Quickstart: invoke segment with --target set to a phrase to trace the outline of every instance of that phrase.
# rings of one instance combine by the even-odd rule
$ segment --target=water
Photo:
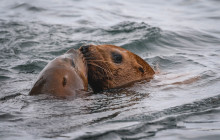
[[[104,1],[98,0],[94,1],[86,0],[68,0],[64,1],[56,0],[37,0],[33,1],[25,0],[0,0],[0,7],[0,123],[0,139],[10,140],[15,139],[60,139],[64,140],[75,139],[151,139],[158,140],[181,139],[200,140],[204,139],[217,140],[220,136],[220,61],[220,2],[216,0],[172,0],[168,1],[158,0],[130,0],[124,1],[108,0]],[[155,68],[158,73],[151,82],[140,82],[130,87],[100,93],[74,99],[57,99],[47,95],[27,96],[38,74],[50,60],[62,54],[70,48],[77,48],[85,44],[114,44],[127,49],[139,55]]]

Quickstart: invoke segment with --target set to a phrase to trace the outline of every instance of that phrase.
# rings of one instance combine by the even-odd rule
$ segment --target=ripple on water
[[[36,47],[34,46],[41,44],[37,41],[30,41],[32,40],[27,41],[23,40],[25,41],[21,41],[19,44],[20,48],[31,47]]]
[[[11,77],[3,75],[0,75],[0,81],[4,81],[10,79]]]
[[[5,38],[0,38],[0,42],[1,44],[5,44],[5,43],[9,42],[9,39]]]
[[[11,9],[21,9],[30,11],[35,12],[39,12],[46,11],[46,9],[40,7],[34,6],[30,4],[26,3],[20,3],[22,4],[17,4],[11,7]]]
[[[103,123],[100,125],[95,125],[82,130],[84,132],[77,132],[79,131],[74,132],[67,135],[76,139],[89,139],[87,138],[94,139],[103,138],[103,139],[107,138],[110,134],[114,134],[114,137],[119,137],[125,139],[136,139],[147,138],[149,139],[155,136],[159,135],[165,131],[173,131],[173,129],[177,130],[182,129],[191,130],[189,123],[193,124],[193,119],[196,119],[196,116],[204,115],[203,116],[210,114],[210,112],[216,113],[215,117],[218,118],[217,115],[219,114],[220,96],[216,96],[208,98],[202,100],[187,104],[166,109],[162,111],[152,113],[152,112],[145,114],[146,115],[130,116],[123,120],[119,120]],[[207,128],[207,124],[203,126],[203,124],[208,122],[206,120],[199,119],[202,121],[198,121],[194,125],[195,128]],[[208,121],[210,126],[214,123],[219,123],[219,121]],[[121,126],[120,129],[113,128],[111,125]],[[93,131],[93,129],[100,130],[102,125],[106,128],[99,131]],[[123,126],[123,123],[127,123],[127,125]],[[200,136],[199,132],[196,137]],[[214,120],[211,117],[210,120]],[[200,132],[200,129],[196,130]],[[77,133],[83,135],[77,135]],[[218,125],[216,128],[219,129]]]
[[[160,28],[156,27],[154,27],[144,22],[131,22],[127,21],[125,22],[121,22],[115,25],[108,28],[106,28],[98,35],[104,35],[103,39],[111,37],[113,41],[113,44],[116,44],[123,47],[123,48],[127,49],[136,53],[139,53],[145,51],[145,50],[150,51],[154,49],[147,44],[149,44],[160,38],[162,30]]]
[[[142,23],[132,22],[127,21],[125,22],[120,22],[119,24],[112,26],[108,29],[105,30],[105,31],[110,33],[114,35],[115,34],[127,33],[134,32],[138,31],[149,30],[149,29],[151,26],[143,22]]]
[[[20,73],[38,73],[46,66],[47,62],[40,60],[35,60],[31,61],[24,62],[26,63],[24,64],[20,64],[13,67],[11,68],[15,70],[16,70]]]
[[[77,1],[73,0],[63,1],[38,0],[34,1],[0,0],[0,10],[1,14],[0,25],[0,103],[1,139],[48,139],[149,139],[187,139],[218,138],[219,132],[219,109],[220,103],[219,93],[220,69],[219,56],[220,32],[218,26],[219,6],[216,0],[206,1],[187,1],[183,0],[175,1],[129,1],[106,0],[105,2],[93,1]],[[90,95],[82,98],[62,100],[47,95],[31,96],[26,96],[38,74],[50,60],[64,53],[71,48],[77,48],[84,44],[113,44],[123,47],[139,55],[150,64],[159,67],[159,72],[151,82],[143,81],[125,89],[112,90]],[[183,82],[191,79],[196,80],[191,83]]]

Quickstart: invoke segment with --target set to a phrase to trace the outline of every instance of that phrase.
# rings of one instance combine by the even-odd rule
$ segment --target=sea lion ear
[[[135,67],[139,73],[140,72],[143,74],[145,71],[142,65],[138,63],[137,62]]]
[[[68,50],[66,53],[76,54],[78,52],[76,50],[72,48],[73,49]]]
[[[139,66],[141,67],[138,67],[138,70],[143,73],[144,73],[144,71],[143,67]]]

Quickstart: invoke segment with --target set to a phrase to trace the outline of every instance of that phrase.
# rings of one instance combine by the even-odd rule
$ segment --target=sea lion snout
[[[102,90],[114,88],[118,88],[129,85],[137,81],[143,80],[147,80],[152,79],[154,74],[155,74],[154,70],[150,67],[150,65],[141,58],[135,54],[127,50],[117,46],[111,45],[86,45],[84,46],[83,46],[79,49],[87,62],[88,72],[88,81],[93,90],[93,91],[98,92]]]
[[[89,51],[89,47],[92,45],[83,45],[85,46],[81,46],[79,50],[84,54],[85,54]]]

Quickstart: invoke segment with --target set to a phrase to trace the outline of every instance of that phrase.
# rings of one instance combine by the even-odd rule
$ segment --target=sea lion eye
[[[111,52],[112,58],[114,62],[115,63],[121,63],[122,61],[122,55],[116,52],[112,52],[112,54]]]

